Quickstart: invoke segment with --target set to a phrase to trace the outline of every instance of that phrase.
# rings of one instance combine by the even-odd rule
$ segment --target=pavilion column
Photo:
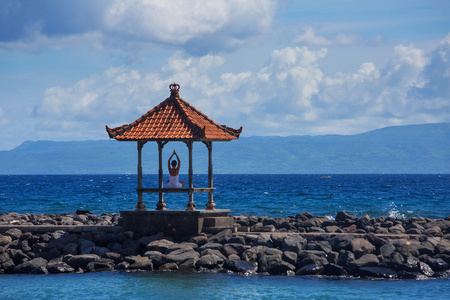
[[[193,200],[193,165],[192,154],[193,142],[191,141],[187,141],[186,144],[188,148],[189,152],[189,201],[186,207],[188,208],[185,210],[196,210],[196,206]]]
[[[211,189],[213,188],[213,174],[212,155],[212,141],[207,141],[209,142],[204,142],[208,150],[208,187]],[[207,211],[208,210],[215,210],[216,205],[213,200],[213,191],[211,190],[209,192],[209,200],[206,206]]]
[[[138,187],[137,191],[138,195],[138,201],[135,207],[136,207],[136,211],[146,211],[146,206],[143,202],[143,198],[142,187],[143,189],[142,182],[142,149],[144,145],[147,142],[143,141],[138,141],[137,143],[138,157],[138,171],[137,169],[138,175]]]
[[[159,170],[158,175],[159,181],[159,188],[162,189],[163,187],[163,175],[162,156],[162,151],[164,147],[164,145],[168,142],[157,141],[159,154]],[[157,207],[156,210],[166,210],[166,205],[164,202],[164,194],[163,192],[159,192],[159,200],[156,206]]]

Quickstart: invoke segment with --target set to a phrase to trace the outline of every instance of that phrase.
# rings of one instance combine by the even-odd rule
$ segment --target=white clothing
[[[174,176],[170,175],[169,180],[169,182],[167,184],[167,188],[181,188],[182,186],[181,182],[180,184],[179,181],[179,175]]]

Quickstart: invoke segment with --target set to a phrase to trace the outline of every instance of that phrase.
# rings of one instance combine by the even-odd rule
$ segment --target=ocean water
[[[315,215],[334,217],[337,212],[344,210],[353,215],[360,216],[367,214],[372,217],[382,216],[405,217],[421,216],[435,219],[450,216],[450,175],[445,175],[218,175],[214,175],[214,200],[218,209],[232,209],[231,215],[247,214],[261,216],[284,217],[307,211]],[[0,212],[37,213],[73,213],[78,209],[86,209],[98,214],[107,212],[118,213],[122,210],[133,210],[137,200],[135,189],[137,185],[137,175],[15,175],[11,176],[0,176]],[[187,194],[165,194],[165,200],[168,209],[184,209],[188,199]],[[157,194],[144,194],[144,201],[149,209],[154,209],[158,200]],[[208,200],[207,195],[198,193],[193,197],[198,209],[204,209]],[[143,186],[149,188],[157,187],[157,175],[144,175]],[[207,175],[195,175],[194,180],[194,187],[207,187]],[[180,175],[180,180],[187,180],[187,175]]]
[[[0,275],[0,299],[209,299],[393,299],[447,299],[450,291],[450,279],[408,280],[375,280],[307,277],[267,276],[256,275],[246,276],[202,273],[116,272],[49,275]],[[450,216],[450,175],[229,175],[214,175],[214,199],[218,208],[232,210],[232,215],[247,214],[261,216],[283,217],[306,211],[316,215],[334,217],[338,211],[344,210],[353,215],[408,217],[421,216],[435,219]],[[0,213],[10,212],[27,213],[73,213],[78,209],[86,209],[98,214],[107,212],[118,213],[122,210],[132,210],[137,200],[135,189],[136,185],[136,175],[70,175],[44,176],[0,176]],[[165,194],[165,201],[169,209],[184,209],[188,199],[184,194]],[[157,187],[157,177],[153,175],[144,175],[144,187]],[[194,176],[194,187],[207,187],[207,175]],[[199,210],[205,207],[208,195],[196,194],[194,199]],[[146,194],[144,200],[148,209],[154,209],[158,196]],[[187,175],[180,175],[182,181],[187,179]]]

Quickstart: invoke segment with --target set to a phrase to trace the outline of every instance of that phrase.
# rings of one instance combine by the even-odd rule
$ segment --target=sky
[[[180,96],[215,121],[233,128],[244,127],[241,136],[356,134],[384,127],[415,124],[450,122],[450,0],[391,0],[387,1],[341,0],[294,1],[282,0],[131,0],[125,1],[103,0],[73,0],[50,1],[0,0],[0,150],[10,150],[29,140],[53,140],[60,141],[109,139],[104,126],[113,127],[131,123],[168,97],[170,83],[180,83]]]

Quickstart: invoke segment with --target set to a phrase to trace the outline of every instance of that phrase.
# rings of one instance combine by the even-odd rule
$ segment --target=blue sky
[[[235,128],[244,127],[243,136],[262,135],[299,135],[354,134],[388,126],[444,122],[450,121],[450,0],[333,1],[208,0],[178,1],[111,1],[107,0],[45,1],[0,0],[0,150],[9,150],[28,140],[74,140],[107,139],[104,125],[112,127],[132,122],[169,96],[169,84],[175,82],[181,85],[180,96],[219,123]]]

